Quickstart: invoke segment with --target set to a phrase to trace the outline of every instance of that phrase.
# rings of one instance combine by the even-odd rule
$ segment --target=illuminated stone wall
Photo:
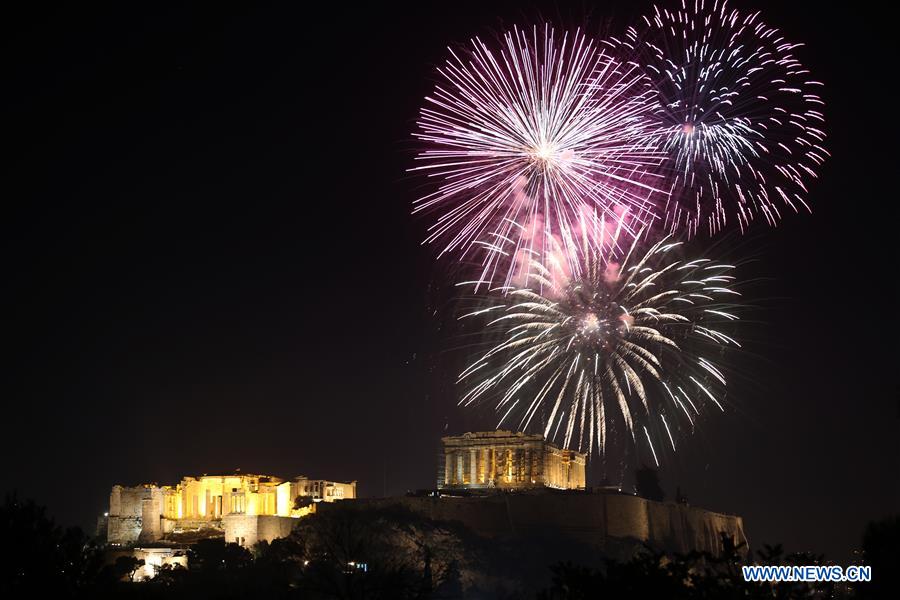
[[[148,485],[129,487],[114,485],[110,494],[110,502],[107,521],[107,540],[114,544],[132,544],[138,541],[142,530],[144,509],[144,500],[149,500],[154,489],[159,490],[156,486]]]
[[[583,489],[585,485],[585,455],[574,451],[560,449],[545,441],[541,435],[531,435],[506,431],[491,431],[470,433],[442,438],[442,452],[439,459],[437,485],[438,489],[524,489],[546,487],[561,489]]]
[[[296,522],[295,518],[272,515],[251,515],[234,514],[226,516],[223,520],[225,531],[225,542],[234,543],[247,547],[251,547],[260,541],[270,542],[279,538],[286,537],[291,531]]]
[[[150,491],[149,497],[142,499],[142,506],[141,531],[138,540],[140,542],[152,542],[161,539],[163,532],[163,526],[164,490],[154,486]]]
[[[624,549],[641,547],[645,544],[667,552],[685,553],[694,550],[718,554],[722,551],[720,531],[730,535],[739,544],[747,541],[741,517],[723,514],[681,504],[656,502],[628,494],[548,491],[463,497],[409,497],[359,500],[357,506],[381,506],[400,505],[434,520],[460,522],[476,533],[486,537],[535,535],[539,538],[567,538],[596,548],[615,558],[626,559],[627,555],[618,554]],[[318,510],[328,510],[329,506],[320,506]]]

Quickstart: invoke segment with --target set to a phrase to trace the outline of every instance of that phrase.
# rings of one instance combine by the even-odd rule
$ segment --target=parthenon
[[[585,489],[585,455],[572,450],[560,449],[549,443],[540,435],[498,430],[489,432],[475,432],[442,438],[443,451],[439,462],[437,488],[442,489],[528,489],[532,488]]]

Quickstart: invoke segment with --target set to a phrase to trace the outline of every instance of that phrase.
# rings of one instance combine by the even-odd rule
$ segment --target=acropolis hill
[[[614,489],[590,489],[585,486],[585,454],[558,448],[539,436],[500,430],[443,437],[437,472],[437,489],[401,497],[357,499],[356,482],[343,483],[299,477],[289,481],[272,476],[237,473],[184,478],[175,486],[144,485],[112,488],[108,516],[101,519],[101,530],[111,544],[127,547],[187,543],[200,537],[217,537],[245,546],[287,536],[299,520],[315,512],[380,509],[398,505],[434,521],[457,522],[484,538],[527,536],[569,541],[618,559],[644,544],[666,552],[706,551],[717,555],[723,550],[721,533],[739,544],[747,542],[741,518],[678,503],[656,502]]]
[[[614,489],[588,489],[585,485],[585,454],[558,448],[539,435],[499,430],[443,437],[437,476],[438,494],[397,498],[357,500],[356,505],[385,506],[397,503],[437,521],[459,521],[473,531],[487,537],[536,536],[543,538],[562,538],[598,549],[608,557],[627,558],[632,549],[644,543],[667,552],[685,553],[694,550],[720,554],[723,533],[739,545],[747,542],[741,517],[717,513],[683,504],[652,501]]]

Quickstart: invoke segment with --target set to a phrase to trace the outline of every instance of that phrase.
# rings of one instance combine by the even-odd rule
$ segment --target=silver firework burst
[[[494,303],[461,316],[486,320],[485,331],[494,338],[491,346],[462,372],[458,382],[468,388],[459,404],[464,405],[492,401],[500,417],[497,427],[514,420],[523,431],[540,427],[547,438],[561,442],[566,447],[604,454],[613,432],[624,431],[631,444],[647,443],[655,461],[660,462],[653,440],[661,439],[674,450],[680,431],[692,429],[705,408],[723,409],[726,375],[717,362],[727,347],[740,347],[730,330],[737,320],[734,266],[706,258],[684,259],[678,242],[666,237],[641,254],[636,240],[620,264],[606,261],[589,249],[583,252],[581,269],[573,276],[563,260],[535,261],[526,287],[496,288]]]

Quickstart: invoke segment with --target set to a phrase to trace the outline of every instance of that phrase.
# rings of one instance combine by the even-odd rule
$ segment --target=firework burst
[[[659,440],[674,450],[680,431],[692,429],[706,408],[721,410],[727,378],[717,361],[728,348],[741,346],[728,332],[736,320],[733,266],[706,258],[680,259],[680,243],[667,238],[640,254],[635,241],[620,265],[599,260],[594,251],[583,252],[581,275],[571,275],[564,264],[534,264],[527,287],[500,290],[493,304],[462,316],[486,320],[485,331],[494,336],[495,343],[460,374],[459,382],[469,389],[459,404],[493,402],[500,419],[498,427],[513,420],[521,430],[540,427],[545,437],[590,452],[602,453],[618,430],[633,444],[647,444],[658,465]]]
[[[415,136],[428,147],[417,157],[423,164],[412,170],[425,172],[439,181],[436,191],[417,200],[414,211],[432,211],[438,215],[426,241],[443,243],[442,252],[457,252],[463,257],[479,246],[487,249],[481,256],[482,280],[495,280],[498,274],[508,283],[525,280],[532,258],[543,259],[548,248],[561,245],[564,256],[575,256],[574,247],[586,238],[600,250],[611,240],[643,226],[653,218],[657,191],[650,170],[657,170],[665,154],[646,144],[653,95],[638,67],[620,63],[581,33],[557,35],[549,25],[529,31],[516,29],[506,34],[499,51],[476,38],[467,51],[451,51],[451,57],[439,71],[440,80],[419,114]]]
[[[654,112],[657,130],[652,143],[666,151],[669,157],[668,201],[663,212],[666,230],[684,229],[692,236],[702,229],[712,234],[724,227],[730,218],[743,231],[750,221],[760,216],[774,226],[784,210],[808,209],[806,181],[813,177],[825,158],[822,101],[816,90],[821,86],[793,55],[799,44],[789,43],[780,32],[762,22],[758,13],[744,15],[727,7],[727,2],[682,1],[681,10],[656,9],[642,20],[641,26],[629,29],[623,41],[610,44],[626,52],[647,74],[659,101]]]

